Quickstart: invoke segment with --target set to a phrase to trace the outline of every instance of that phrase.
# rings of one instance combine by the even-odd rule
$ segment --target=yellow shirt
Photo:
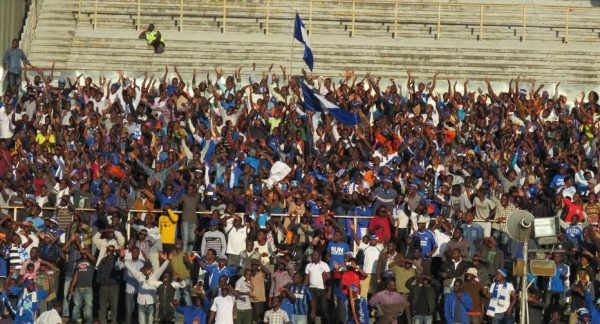
[[[161,239],[163,244],[175,244],[175,236],[177,225],[178,217],[179,216],[169,209],[167,212],[169,216],[165,215],[161,215],[159,218],[159,228]]]

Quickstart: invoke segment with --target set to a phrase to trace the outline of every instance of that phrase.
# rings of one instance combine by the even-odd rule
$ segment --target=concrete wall
[[[12,39],[17,38],[18,40],[20,31],[23,23],[23,19],[25,14],[26,0],[0,0],[0,50],[2,54],[9,47]]]

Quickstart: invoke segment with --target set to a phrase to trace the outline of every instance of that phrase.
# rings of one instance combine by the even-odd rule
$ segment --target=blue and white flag
[[[329,101],[322,95],[315,93],[316,92],[303,81],[301,84],[304,101],[304,108],[313,112],[326,112],[332,115],[337,120],[343,124],[351,126],[356,125],[360,123],[360,117],[356,114],[345,110],[333,103]]]
[[[305,45],[304,53],[303,58],[307,65],[312,72],[314,63],[313,57],[312,50],[306,29],[304,24],[298,13],[296,13],[295,24],[294,34],[294,38]]]

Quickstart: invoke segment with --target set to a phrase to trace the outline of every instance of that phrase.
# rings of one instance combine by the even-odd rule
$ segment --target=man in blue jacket
[[[184,323],[187,324],[199,323],[200,324],[206,324],[207,316],[207,311],[210,306],[210,301],[206,297],[203,290],[202,286],[198,286],[194,289],[196,289],[197,296],[195,301],[195,305],[191,305],[181,306],[177,300],[174,300],[174,305],[176,305],[176,312],[184,315]]]
[[[458,323],[465,324],[469,324],[469,318],[468,313],[472,308],[473,305],[471,296],[467,292],[463,291],[463,283],[461,279],[455,279],[453,287],[454,287],[454,291],[446,295],[444,305],[444,311],[446,323],[453,324]]]

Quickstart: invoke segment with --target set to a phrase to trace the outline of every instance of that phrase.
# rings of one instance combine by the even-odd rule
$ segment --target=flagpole
[[[295,39],[294,37],[294,33],[292,33],[291,41],[290,54],[290,63],[289,76],[290,80],[293,74],[293,52]],[[294,30],[295,28],[295,23],[294,25]],[[295,17],[294,20],[295,22]],[[296,13],[297,15],[297,12]]]

